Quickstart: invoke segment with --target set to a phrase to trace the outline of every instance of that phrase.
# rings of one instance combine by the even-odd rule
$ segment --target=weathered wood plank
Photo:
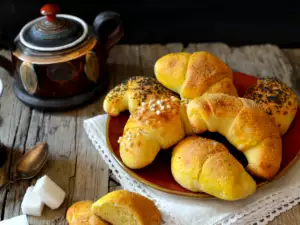
[[[284,213],[280,214],[278,217],[274,218],[275,219],[268,224],[270,225],[300,225],[300,216],[299,218],[300,212],[300,205],[298,205],[289,210]]]
[[[149,45],[140,45],[139,48],[139,59],[140,65],[141,75],[151,77],[155,77],[154,72],[154,65],[157,60],[162,56],[171,52],[179,52],[183,50],[183,48],[182,44],[179,44],[175,43],[173,44],[161,45],[157,44]]]
[[[83,127],[83,121],[87,118],[93,117],[95,115],[103,112],[102,106],[103,96],[100,99],[82,110],[78,110],[76,138],[77,148],[78,150],[76,168],[76,173],[74,176],[74,189],[73,202],[82,200],[86,199],[94,201],[102,196],[107,193],[108,189],[109,177],[109,171],[108,167],[105,163],[101,157],[99,153],[95,148],[89,139]]]
[[[28,122],[30,119],[31,114],[31,110],[23,105],[21,102],[17,101],[15,97],[12,92],[11,79],[6,71],[5,72],[1,67],[0,72],[0,76],[3,82],[4,86],[3,94],[0,98],[0,102],[1,106],[0,109],[1,125],[0,132],[1,141],[8,147],[9,151],[8,160],[5,165],[2,171],[7,176],[11,168],[11,163],[16,162],[25,150],[25,143],[27,138]],[[0,195],[1,219],[7,218],[11,215],[19,215],[19,206],[17,203],[18,199],[22,196],[22,188],[17,183],[8,188],[2,193]],[[0,55],[1,54],[10,59],[10,56],[8,52],[1,51]]]
[[[140,59],[139,58],[139,49],[137,45],[120,45],[113,48],[110,53],[110,59],[108,60],[110,72],[111,76],[113,74],[116,76],[112,76],[114,86],[120,83],[124,80],[132,76],[141,75],[139,64]]]
[[[292,83],[292,86],[296,91],[298,95],[299,100],[300,98],[300,49],[283,49],[283,51],[289,60],[292,64],[294,71],[294,72],[291,79]]]
[[[40,175],[41,176],[46,174],[64,190],[68,194],[62,206],[56,210],[51,210],[47,207],[45,207],[41,218],[35,217],[28,217],[30,224],[53,224],[53,220],[57,224],[67,224],[65,221],[65,214],[69,200],[73,196],[70,196],[70,178],[74,176],[75,172],[77,150],[76,145],[76,128],[77,126],[75,113],[42,113],[34,110],[33,113],[28,135],[28,143],[35,143],[43,141],[48,142],[50,155],[48,161]],[[34,184],[36,179],[32,180]]]

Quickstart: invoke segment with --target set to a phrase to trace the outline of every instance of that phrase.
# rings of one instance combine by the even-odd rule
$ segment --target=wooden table
[[[11,149],[11,163],[15,163],[26,150],[41,141],[49,142],[50,158],[42,173],[48,175],[68,193],[67,197],[63,205],[57,210],[52,211],[47,208],[43,211],[43,216],[39,218],[29,217],[30,225],[47,225],[54,224],[59,225],[66,224],[65,215],[67,208],[73,202],[86,199],[96,200],[109,191],[118,188],[118,184],[114,181],[108,168],[88,138],[83,128],[84,119],[103,113],[102,104],[103,96],[93,103],[83,108],[63,113],[54,113],[40,112],[24,105],[14,97],[11,86],[11,79],[4,70],[0,69],[0,75],[4,83],[4,92],[0,99],[0,140]],[[128,76],[140,75],[153,76],[153,64],[158,57],[169,52],[182,51],[193,51],[205,49],[217,54],[226,61],[239,64],[243,60],[249,60],[253,54],[258,54],[262,61],[267,60],[263,57],[273,51],[270,46],[261,46],[237,48],[230,48],[224,44],[203,45],[190,44],[186,49],[180,44],[170,44],[168,45],[151,45],[129,46],[125,45],[117,46],[112,50],[108,62],[110,66],[111,78],[110,87],[112,87]],[[7,219],[21,214],[20,204],[27,187],[35,182],[35,180],[18,182],[2,193],[0,195],[1,219]],[[284,61],[288,59],[292,64],[295,73],[289,77],[280,77],[289,83],[300,93],[300,49],[283,49],[286,57],[281,65],[273,66],[271,59],[268,65],[274,74],[282,70],[282,65],[286,71],[288,67],[284,67]],[[300,224],[300,204],[274,219],[270,224],[287,224],[291,225]],[[234,54],[234,58],[228,58],[225,54]],[[8,51],[0,53],[9,56]],[[2,173],[9,165],[1,169]]]

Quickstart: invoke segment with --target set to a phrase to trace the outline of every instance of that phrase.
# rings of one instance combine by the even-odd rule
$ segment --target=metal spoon
[[[9,185],[19,180],[25,180],[30,179],[36,176],[41,170],[47,161],[48,155],[48,144],[45,142],[41,142],[25,153],[17,163],[16,166],[16,171],[15,175],[0,188],[0,192],[2,192]]]

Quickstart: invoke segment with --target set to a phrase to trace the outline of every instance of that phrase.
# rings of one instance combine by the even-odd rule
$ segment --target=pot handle
[[[122,22],[119,14],[115,12],[111,11],[106,11],[97,15],[93,23],[93,27],[94,31],[98,36],[99,40],[100,38],[100,43],[104,43],[105,48],[108,50],[118,43],[120,41],[124,34]]]

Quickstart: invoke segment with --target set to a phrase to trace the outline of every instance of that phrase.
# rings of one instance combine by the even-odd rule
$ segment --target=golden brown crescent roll
[[[153,202],[149,199],[141,195],[136,193],[123,190],[118,190],[109,193],[105,195],[92,205],[92,209],[93,213],[114,225],[161,225],[161,217],[159,211]]]
[[[189,136],[178,143],[175,147],[172,153],[171,164],[171,169],[174,179],[183,187],[194,192],[202,191],[221,199],[228,200],[236,200],[241,199],[253,194],[256,190],[256,183],[250,175],[246,172],[241,163],[232,156],[224,145],[216,141],[196,136]]]
[[[173,91],[177,93],[183,98],[192,99],[208,93],[225,93],[230,95],[239,96],[233,82],[233,77],[232,70],[219,58],[207,52],[202,51],[200,52],[189,53],[181,52],[168,54],[158,59],[154,66],[154,70],[156,77],[161,84]]]
[[[258,79],[256,85],[255,85],[248,89],[244,96],[246,98],[252,99],[262,107],[265,112],[269,114],[277,126],[279,127],[281,135],[285,134],[289,128],[295,116],[298,109],[298,101],[296,93],[286,84],[274,78],[261,78],[263,79]]]
[[[239,150],[243,152],[248,161],[247,170],[253,175],[267,179],[273,178],[279,170],[282,158],[282,142],[279,130],[271,119],[253,100],[232,96],[225,94],[209,94],[190,101],[187,106],[187,114],[190,122],[195,132],[200,133],[205,131],[218,132],[227,138],[227,140]]]
[[[166,88],[155,79],[155,78],[139,76],[135,76],[130,78],[124,82],[118,85],[108,92],[104,100],[103,107],[105,112],[112,116],[117,116],[122,112],[128,110],[132,114],[142,102],[148,101],[152,99],[159,98],[163,98],[167,97],[174,96],[174,93]]]
[[[73,204],[67,211],[66,216],[67,222],[71,225],[108,225],[110,224],[104,221],[100,218],[93,214],[92,210],[91,209],[93,202],[88,200],[84,200],[86,201],[80,201]]]
[[[177,143],[185,136],[185,128],[181,119],[180,107],[181,108],[179,99],[172,97],[171,98],[157,99],[153,99],[147,102],[143,102],[142,106],[137,109],[133,114],[131,114],[125,125],[122,136],[119,140],[120,146],[120,155],[124,164],[130,168],[135,169],[140,169],[152,163],[158,153],[162,149],[166,149]]]

